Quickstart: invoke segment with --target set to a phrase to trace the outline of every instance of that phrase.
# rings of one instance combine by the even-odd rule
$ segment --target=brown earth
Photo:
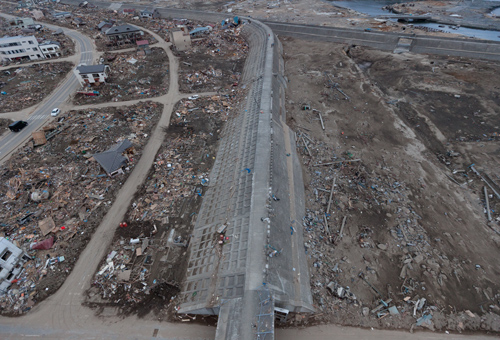
[[[417,318],[428,315],[433,318],[422,328],[465,331],[500,331],[500,271],[496,263],[500,241],[498,224],[500,201],[488,187],[493,221],[488,223],[485,213],[484,183],[469,166],[473,163],[483,176],[489,175],[495,188],[499,180],[498,166],[500,87],[492,75],[500,72],[500,64],[494,62],[409,54],[400,55],[363,48],[282,38],[288,79],[287,102],[288,123],[298,134],[298,146],[302,159],[306,195],[305,242],[311,270],[311,287],[318,314],[314,316],[298,316],[291,324],[332,323],[366,327],[413,328]],[[373,314],[369,311],[390,297],[400,315],[391,315],[385,307]],[[414,316],[415,303],[423,298],[427,300]],[[349,292],[337,295],[340,286]],[[303,110],[303,104],[309,105],[312,110]],[[326,127],[321,128],[320,113]],[[324,222],[325,212],[328,219],[328,228]]]

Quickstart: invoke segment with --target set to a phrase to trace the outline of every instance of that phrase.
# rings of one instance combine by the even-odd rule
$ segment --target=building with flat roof
[[[39,46],[37,39],[33,36],[15,36],[13,37],[8,37],[0,38],[0,56],[3,61],[28,60],[32,60],[45,59],[44,53],[40,51]]]
[[[53,58],[61,56],[60,45],[60,43],[55,41],[44,41],[39,45],[39,49],[41,50],[44,55],[45,58]]]
[[[59,57],[62,53],[60,43],[55,41],[45,41],[39,44],[37,40],[34,36],[16,36],[14,37],[8,37],[0,38],[0,56],[3,61],[30,60],[35,60]]]

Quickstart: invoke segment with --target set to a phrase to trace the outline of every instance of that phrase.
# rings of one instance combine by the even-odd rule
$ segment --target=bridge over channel
[[[377,15],[376,18],[385,19],[395,19],[399,21],[408,22],[423,22],[431,20],[433,18],[429,15],[414,15],[394,14],[389,14],[387,15]]]

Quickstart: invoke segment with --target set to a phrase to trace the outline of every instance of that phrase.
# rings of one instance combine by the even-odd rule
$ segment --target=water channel
[[[410,1],[396,0],[353,0],[349,1],[328,1],[336,6],[351,9],[371,16],[386,15],[391,13],[383,9],[384,6],[393,4],[409,2]],[[414,25],[422,26],[441,30],[449,33],[458,34],[465,36],[495,41],[500,41],[500,31],[476,29],[465,27],[456,27],[434,23],[419,23]],[[493,10],[492,14],[496,14],[500,16],[500,8]],[[495,1],[500,3],[500,0]]]

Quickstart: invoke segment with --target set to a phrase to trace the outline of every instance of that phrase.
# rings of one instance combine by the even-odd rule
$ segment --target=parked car
[[[54,108],[51,112],[51,116],[54,117],[55,117],[60,113],[60,109],[56,108]]]
[[[190,100],[195,100],[199,98],[199,95],[194,95],[187,98]]]
[[[15,122],[9,125],[9,129],[13,132],[18,132],[28,125],[29,124],[25,121],[15,121]]]

